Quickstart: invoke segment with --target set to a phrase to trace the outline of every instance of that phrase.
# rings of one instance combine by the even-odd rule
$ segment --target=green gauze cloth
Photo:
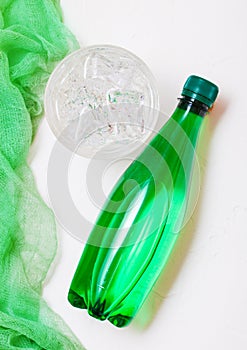
[[[56,251],[56,235],[54,217],[51,211],[44,203],[37,192],[31,172],[26,163],[29,148],[37,126],[37,122],[42,112],[42,97],[47,80],[56,63],[67,54],[78,47],[77,42],[69,31],[62,24],[58,0],[0,0],[0,350],[15,349],[31,349],[68,350],[83,349],[79,342],[58,315],[54,314],[41,297],[42,285]]]

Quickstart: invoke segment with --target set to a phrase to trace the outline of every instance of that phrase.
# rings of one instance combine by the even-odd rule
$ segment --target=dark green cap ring
[[[217,86],[211,82],[205,79],[198,76],[192,75],[187,80],[184,85],[182,92],[182,96],[187,96],[197,100],[205,104],[210,108],[216,100],[219,90]]]

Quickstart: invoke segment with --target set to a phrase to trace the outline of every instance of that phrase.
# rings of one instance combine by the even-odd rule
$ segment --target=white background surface
[[[44,296],[53,309],[61,315],[88,350],[138,349],[177,350],[184,349],[199,350],[245,350],[247,346],[247,196],[246,184],[247,172],[246,162],[247,140],[246,90],[247,80],[246,68],[247,56],[246,41],[247,25],[246,17],[247,5],[246,0],[210,0],[206,1],[190,0],[126,0],[122,2],[110,0],[62,0],[65,22],[78,38],[82,46],[96,44],[113,44],[127,48],[144,60],[149,65],[158,83],[162,111],[170,115],[177,104],[176,99],[187,76],[197,74],[215,82],[220,88],[220,96],[214,110],[208,119],[200,155],[203,176],[199,203],[193,216],[180,239],[166,272],[134,322],[126,329],[118,329],[107,322],[100,322],[87,315],[87,311],[74,309],[67,303],[67,292],[83,246],[59,227],[58,231],[60,247],[56,266],[44,289]],[[32,165],[40,192],[48,200],[46,173],[49,156],[55,140],[44,119],[32,149],[33,158]],[[85,189],[82,179],[88,160],[81,159],[78,163],[81,174],[73,184],[81,195]],[[143,312],[149,310],[153,316],[148,323],[144,322]],[[116,168],[113,177],[119,176],[119,167]]]

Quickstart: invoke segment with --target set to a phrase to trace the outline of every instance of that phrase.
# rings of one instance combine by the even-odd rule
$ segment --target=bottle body
[[[157,279],[164,268],[176,241],[185,215],[196,145],[200,130],[207,107],[197,101],[187,98],[183,98],[172,116],[141,154],[129,167],[118,181],[104,206],[92,231],[84,250],[69,290],[68,299],[73,306],[88,309],[89,314],[101,320],[107,319],[117,327],[126,326],[133,318],[150,292]]]

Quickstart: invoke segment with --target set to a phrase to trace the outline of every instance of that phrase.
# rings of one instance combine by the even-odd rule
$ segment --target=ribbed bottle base
[[[72,290],[70,289],[68,296],[68,300],[72,306],[82,309],[87,309],[89,315],[101,321],[107,320],[115,326],[121,328],[126,326],[131,322],[132,318],[132,317],[127,316],[119,314],[117,315],[111,316],[111,312],[105,312],[105,302],[101,303],[97,302],[93,305],[91,305],[87,306],[85,302],[83,297],[82,297]]]

